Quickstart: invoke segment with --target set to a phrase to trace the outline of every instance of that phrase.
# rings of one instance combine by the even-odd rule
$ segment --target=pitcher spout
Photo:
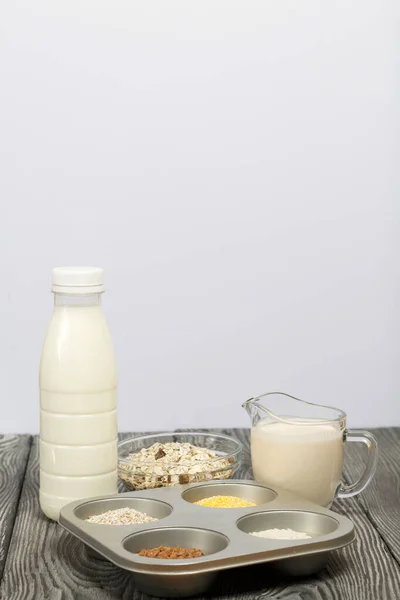
[[[245,410],[250,418],[251,424],[254,427],[262,416],[266,416],[269,411],[263,406],[259,402],[259,398],[254,397],[245,401],[242,405]]]
[[[242,403],[242,406],[250,416],[251,413],[251,409],[252,405],[255,401],[255,398],[251,398]]]

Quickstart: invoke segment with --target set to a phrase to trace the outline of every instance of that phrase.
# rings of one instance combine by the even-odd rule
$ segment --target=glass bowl
[[[126,488],[130,490],[139,490],[215,480],[232,478],[238,470],[241,462],[242,444],[232,437],[221,434],[194,432],[169,432],[128,438],[118,444],[118,461],[119,475]],[[170,462],[161,452],[162,464],[157,460],[138,462],[130,462],[130,456],[150,447],[156,443],[164,444],[169,442],[186,443],[211,451],[218,456],[212,458],[200,456],[194,463],[182,456],[182,462]]]

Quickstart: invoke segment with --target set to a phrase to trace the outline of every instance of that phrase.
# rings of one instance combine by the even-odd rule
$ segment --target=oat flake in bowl
[[[166,433],[130,438],[120,443],[118,448],[119,472],[120,477],[127,488],[131,490],[136,490],[177,485],[221,479],[228,479],[233,477],[240,465],[240,459],[242,448],[241,443],[229,436],[221,434],[215,434],[196,432],[181,432],[177,433]]]

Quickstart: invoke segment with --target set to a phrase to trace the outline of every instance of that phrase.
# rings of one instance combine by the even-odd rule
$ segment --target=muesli
[[[232,475],[232,468],[233,458],[225,458],[210,449],[195,446],[189,443],[181,443],[177,442],[161,443],[157,442],[148,448],[144,448],[135,453],[131,453],[125,461],[120,463],[120,475],[129,489],[134,489],[138,490],[207,481],[215,479],[229,479]]]

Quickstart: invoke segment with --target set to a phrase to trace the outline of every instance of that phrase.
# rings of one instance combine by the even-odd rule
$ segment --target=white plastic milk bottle
[[[60,509],[67,503],[80,498],[117,493],[117,374],[113,346],[101,306],[101,295],[104,290],[102,269],[89,267],[54,268],[52,275],[52,290],[54,294],[54,310],[44,343],[40,367],[40,505],[44,513],[53,520],[58,520]]]

